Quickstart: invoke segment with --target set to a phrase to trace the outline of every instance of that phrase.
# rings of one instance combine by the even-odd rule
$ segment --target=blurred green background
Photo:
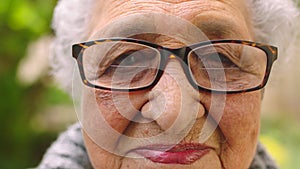
[[[0,52],[0,124],[2,132],[0,139],[0,169],[17,169],[33,167],[38,164],[47,148],[56,137],[59,132],[64,130],[67,126],[76,121],[76,116],[72,106],[72,102],[68,95],[59,89],[50,75],[48,62],[49,46],[53,37],[53,33],[49,27],[53,9],[57,1],[53,0],[48,1],[42,0],[2,0],[0,4],[0,12],[1,30],[0,35],[1,39]],[[285,68],[274,72],[281,74],[275,77],[268,86],[263,104],[262,117],[262,127],[260,140],[265,144],[283,169],[294,169],[300,166],[300,123],[300,101],[300,82],[299,69],[300,61],[299,57],[294,57],[285,64],[280,66]]]
[[[48,73],[48,66],[49,44],[53,35],[49,25],[56,0],[1,0],[0,7],[0,37],[1,41],[0,50],[0,122],[1,129],[0,142],[0,169],[21,169],[36,166],[40,160],[42,155],[52,140],[56,138],[57,132],[64,129],[74,119],[75,115],[72,111],[72,103],[69,98],[65,93],[58,89]],[[69,117],[64,118],[63,113],[69,113]]]

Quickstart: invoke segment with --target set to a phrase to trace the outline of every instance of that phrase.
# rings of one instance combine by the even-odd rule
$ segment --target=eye
[[[228,58],[230,57],[222,53],[215,52],[213,53],[207,54],[198,58],[199,59],[200,59],[203,64],[203,68],[233,68],[237,68],[239,67]]]
[[[123,53],[114,60],[113,61],[106,69],[104,73],[100,76],[106,75],[104,76],[112,76],[116,70],[116,69],[123,70],[120,72],[127,73],[131,73],[129,72],[134,70],[132,69],[135,69],[139,61],[141,61],[142,57],[138,55],[140,55],[138,51],[129,51]]]
[[[160,60],[159,54],[156,50],[149,48],[145,48],[140,50],[133,50],[121,53],[106,69],[105,72],[98,77],[99,81],[102,81],[102,83],[110,83],[115,86],[120,87],[128,88],[129,86],[134,87],[147,86],[152,83],[155,78],[158,71]]]
[[[101,76],[105,75],[108,76],[113,76],[114,72],[118,72],[118,75],[127,76],[131,74],[136,74],[141,72],[150,71],[158,69],[160,59],[157,51],[150,48],[143,48],[145,49],[137,50],[132,50],[125,52],[121,54],[107,67],[105,71]]]
[[[128,51],[128,52],[121,54],[118,58],[117,57],[111,65],[112,67],[123,66],[136,66],[145,59],[146,59],[143,55],[141,51]]]

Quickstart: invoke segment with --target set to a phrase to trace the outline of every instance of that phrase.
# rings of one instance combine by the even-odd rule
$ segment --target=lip
[[[212,148],[203,144],[193,143],[188,143],[186,144],[179,144],[174,146],[170,145],[151,145],[143,147],[138,148],[131,151],[151,161],[156,163],[175,164],[190,164],[198,160],[209,152]]]

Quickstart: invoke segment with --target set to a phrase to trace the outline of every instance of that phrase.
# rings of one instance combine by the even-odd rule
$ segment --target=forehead
[[[143,14],[156,13],[164,14],[182,19],[201,29],[201,31],[211,39],[241,39],[252,40],[252,27],[245,0],[168,0],[106,0],[96,2],[95,6],[92,12],[92,21],[90,27],[90,35],[92,36],[101,30],[106,29],[106,37],[121,36],[127,36],[125,35],[129,31],[142,31],[150,29],[153,29],[153,21],[151,21]],[[109,24],[119,19],[125,21],[121,24]],[[170,21],[170,19],[161,20],[162,24],[164,22]],[[170,27],[163,27],[159,24],[162,29],[170,29]],[[172,20],[175,26],[176,21]],[[182,29],[182,33],[186,30]],[[153,19],[157,22],[156,18]],[[130,18],[130,16],[135,16]]]

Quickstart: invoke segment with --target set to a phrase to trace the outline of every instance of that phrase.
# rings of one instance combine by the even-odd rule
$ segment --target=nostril
[[[145,117],[142,113],[142,111],[139,111],[136,115],[132,121],[136,123],[143,124],[147,123],[148,124],[156,120],[148,117]]]

